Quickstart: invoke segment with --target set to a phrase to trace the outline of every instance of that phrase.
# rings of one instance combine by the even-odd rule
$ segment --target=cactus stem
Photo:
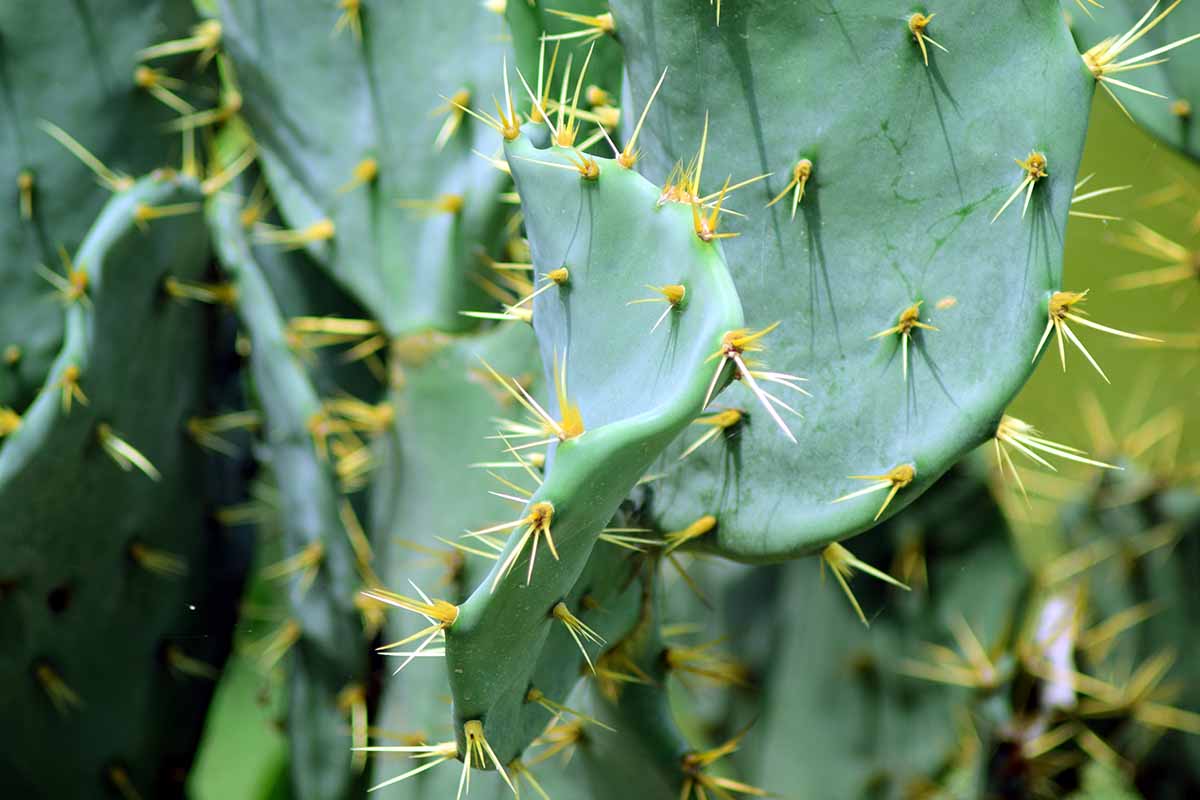
[[[335,225],[331,219],[326,218],[315,221],[303,229],[294,230],[282,229],[260,223],[259,228],[256,232],[256,239],[263,244],[278,246],[287,251],[299,249],[311,243],[326,241],[333,238],[335,234]]]
[[[184,558],[174,553],[149,547],[142,542],[134,541],[129,545],[128,553],[132,561],[145,570],[162,577],[171,578],[185,577],[189,571],[188,566]]]
[[[1031,199],[1034,187],[1040,179],[1048,176],[1047,167],[1048,162],[1044,154],[1032,150],[1024,161],[1017,159],[1016,163],[1025,173],[1022,181],[990,221],[994,223],[1015,200],[1024,192],[1025,196],[1022,212],[1022,219],[1025,215]]]
[[[135,468],[156,482],[161,480],[161,475],[148,458],[130,444],[115,434],[108,423],[100,423],[97,427],[97,437],[103,449],[123,470],[130,471]]]
[[[711,515],[704,515],[691,523],[682,530],[667,533],[664,537],[666,548],[664,552],[669,554],[688,542],[710,533],[717,526],[717,519]]]
[[[584,643],[586,641],[603,647],[606,641],[595,631],[584,623],[570,611],[564,603],[560,601],[551,609],[551,616],[561,622],[568,632],[583,655],[591,671],[595,676],[595,667]]]
[[[1074,306],[1086,300],[1089,290],[1081,292],[1058,291],[1053,294],[1048,302],[1048,321],[1033,358],[1035,362],[1047,342],[1052,329],[1055,333],[1062,367],[1066,371],[1064,336],[1075,345],[1106,382],[1111,383],[1104,372],[1067,323],[1071,321],[1102,332],[1133,340],[1162,343],[1161,339],[1134,334],[1098,324],[1086,318],[1083,311],[1071,311]]]
[[[838,503],[887,489],[889,492],[873,520],[880,518],[900,489],[907,487],[914,480],[916,473],[915,467],[910,464],[903,464],[895,467],[887,473],[882,475],[850,475],[849,479],[873,481],[870,485],[865,488],[847,494],[832,501]]]
[[[849,581],[857,570],[909,592],[910,587],[893,577],[856,557],[845,547],[835,542],[827,546],[822,552],[822,571],[827,564],[854,609],[857,616],[866,627],[870,627],[868,620],[849,585]]]
[[[45,132],[57,141],[93,172],[103,185],[113,192],[120,192],[131,188],[135,180],[129,175],[113,171],[106,166],[80,143],[61,128],[45,120],[40,120],[38,124]]]
[[[28,221],[33,219],[33,196],[35,185],[35,178],[33,172],[27,169],[23,169],[18,173],[17,180],[19,199],[20,219]]]
[[[892,335],[900,335],[902,344],[902,370],[903,380],[907,382],[907,376],[909,360],[909,342],[914,328],[935,331],[940,329],[919,320],[919,309],[924,301],[919,301],[901,312],[896,325],[870,336],[869,340],[878,339]]]
[[[75,267],[65,248],[60,245],[58,250],[64,269],[65,277],[53,271],[41,264],[35,265],[35,271],[55,289],[60,300],[67,306],[77,302],[86,307],[91,307],[91,302],[87,294],[89,283],[89,277],[84,266]]]
[[[1167,285],[1193,279],[1200,279],[1200,251],[1195,251],[1156,232],[1143,224],[1135,222],[1133,234],[1118,237],[1118,243],[1129,250],[1168,262],[1169,266],[1135,273],[1118,278],[1113,285],[1120,289],[1131,289]]]
[[[35,678],[59,714],[65,716],[75,710],[81,709],[84,704],[80,697],[63,679],[52,666],[45,662],[41,662],[35,666],[34,671]]]
[[[596,41],[606,35],[613,35],[616,29],[614,17],[609,11],[598,15],[588,15],[547,8],[547,12],[584,26],[578,30],[552,35],[544,35],[543,39],[549,41],[560,41],[580,39],[580,44]]]
[[[325,555],[325,549],[323,543],[318,540],[310,543],[296,553],[261,569],[259,574],[262,579],[269,581],[281,579],[297,573],[302,575],[300,585],[302,591],[308,588],[314,580]]]
[[[1137,56],[1119,60],[1128,49],[1165,19],[1182,1],[1176,0],[1164,11],[1151,21],[1147,22],[1161,3],[1156,0],[1144,15],[1125,33],[1119,36],[1108,37],[1087,50],[1081,56],[1084,63],[1093,76],[1128,117],[1129,112],[1109,87],[1109,84],[1143,94],[1167,100],[1165,95],[1120,80],[1111,76],[1124,72],[1139,69],[1162,63],[1167,59],[1148,60],[1180,47],[1200,38],[1200,33],[1181,38]]]
[[[744,415],[743,411],[736,409],[726,409],[716,413],[696,418],[691,424],[709,426],[709,429],[688,446],[679,457],[679,460],[683,460],[705,444],[723,434],[740,423]]]
[[[566,705],[549,699],[539,689],[531,686],[527,692],[525,698],[526,703],[536,703],[548,711],[552,716],[556,716],[565,714],[574,717],[583,723],[595,725],[611,732],[617,732],[614,728],[596,719]]]
[[[362,29],[361,0],[337,0],[337,6],[342,12],[336,21],[333,30],[335,36],[345,29],[350,30],[356,42],[362,42]]]
[[[945,52],[949,52],[946,48],[929,36],[927,32],[928,26],[936,14],[932,13],[927,15],[916,11],[910,16],[907,23],[908,27],[919,47],[926,67],[929,65],[929,57],[926,43],[930,44]]]
[[[812,174],[813,165],[810,159],[802,158],[793,166],[791,179],[784,189],[768,203],[767,207],[773,206],[792,192],[791,217],[794,221],[798,206],[803,199],[806,185]]]
[[[376,746],[366,746],[353,748],[363,752],[369,752],[404,754],[416,759],[432,759],[423,765],[371,787],[368,791],[373,792],[408,779],[458,757],[458,751],[457,742],[449,741],[432,745]]]

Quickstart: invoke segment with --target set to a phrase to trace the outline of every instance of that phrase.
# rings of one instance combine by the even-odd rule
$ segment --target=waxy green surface
[[[660,527],[674,531],[706,512],[720,521],[709,545],[723,555],[753,562],[797,556],[870,527],[885,495],[880,493],[835,505],[831,501],[867,485],[846,476],[882,474],[900,464],[914,464],[917,480],[898,494],[888,514],[911,502],[959,458],[992,435],[999,416],[1030,374],[1050,292],[1061,288],[1062,238],[1094,87],[1055,3],[1043,0],[1004,7],[978,0],[939,10],[926,32],[950,51],[931,49],[928,68],[906,24],[911,9],[890,3],[726,3],[718,29],[707,4],[678,0],[613,1],[635,107],[641,107],[665,67],[670,69],[639,140],[645,154],[638,168],[655,181],[698,149],[706,113],[711,116],[702,192],[716,191],[728,174],[736,181],[772,172],[768,180],[738,191],[728,205],[748,216],[724,222],[742,235],[723,245],[750,326],[783,323],[769,338],[764,361],[773,369],[808,377],[813,398],[787,397],[806,417],[791,424],[800,443],[789,443],[744,388],[735,385],[718,403],[750,412],[749,424],[731,441],[704,446],[656,488],[653,512]],[[993,224],[991,219],[1025,176],[1015,162],[1035,150],[1047,155],[1050,176],[1038,182],[1025,218],[1018,202]],[[868,338],[896,324],[899,312],[919,301],[922,320],[940,328],[913,335],[907,383],[903,380],[899,337]],[[793,221],[787,199],[766,210],[802,156],[813,161],[813,173]]]

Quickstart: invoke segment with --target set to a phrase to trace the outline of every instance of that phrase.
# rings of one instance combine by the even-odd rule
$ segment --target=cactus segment
[[[378,5],[360,13],[361,38],[344,29],[334,34],[337,6],[324,0],[260,3],[243,0],[222,0],[219,15],[243,100],[242,113],[256,139],[263,169],[277,199],[287,230],[261,228],[255,236],[288,247],[302,247],[394,337],[429,328],[460,331],[472,323],[458,311],[482,306],[484,294],[467,278],[481,266],[476,249],[491,250],[500,236],[505,211],[497,196],[509,178],[472,151],[487,155],[496,148],[491,131],[462,108],[491,108],[492,97],[502,97],[500,67],[507,51],[502,19],[477,4]]]
[[[751,326],[782,320],[771,345],[771,367],[807,376],[801,420],[788,420],[799,445],[781,438],[744,384],[732,387],[720,404],[750,413],[735,435],[695,450],[655,488],[652,518],[664,530],[679,530],[703,513],[717,517],[716,530],[694,544],[746,562],[764,562],[802,555],[872,526],[886,492],[835,501],[866,487],[850,476],[885,476],[897,491],[882,514],[894,514],[933,484],[952,464],[993,435],[1003,410],[1029,376],[1051,293],[1062,288],[1063,235],[1095,82],[1084,68],[1054,2],[1039,2],[1006,8],[981,0],[938,11],[926,30],[947,50],[929,50],[928,66],[906,20],[891,3],[866,1],[849,10],[821,12],[804,4],[727,4],[717,28],[705,3],[677,0],[647,3],[613,0],[635,108],[644,103],[666,68],[667,76],[640,136],[645,174],[672,183],[672,166],[687,162],[708,119],[704,174],[714,178],[699,191],[714,191],[728,174],[737,180],[770,173],[770,178],[741,190],[729,205],[746,216],[729,220],[725,252]],[[892,480],[904,466],[914,471],[907,481]],[[1014,202],[992,222],[1009,197]]]
[[[368,653],[356,599],[369,566],[354,546],[351,529],[343,515],[344,504],[328,443],[333,423],[308,373],[291,346],[286,321],[258,263],[241,217],[242,201],[232,192],[222,192],[209,199],[207,214],[216,253],[237,292],[237,313],[250,341],[250,372],[264,419],[262,452],[279,490],[286,553],[311,555],[303,569],[285,569],[289,614],[273,662],[290,653],[288,717],[293,787],[299,797],[344,798],[356,795],[359,778],[348,754],[351,739],[345,691],[366,685]]]
[[[109,797],[120,783],[147,797],[180,795],[216,676],[228,652],[241,581],[235,543],[209,522],[204,453],[187,435],[187,420],[200,415],[209,379],[211,318],[205,305],[174,300],[163,288],[168,281],[199,282],[207,277],[207,237],[200,213],[158,219],[141,230],[138,209],[197,203],[202,197],[194,180],[161,170],[112,195],[70,260],[86,281],[66,308],[62,345],[39,394],[0,444],[0,548],[0,639],[0,671],[5,687],[0,713],[12,732],[0,761],[0,784],[17,796]]]
[[[179,142],[162,128],[175,114],[133,83],[139,51],[163,35],[182,35],[195,18],[188,0],[147,4],[139,0],[107,0],[83,4],[57,0],[21,6],[7,5],[0,11],[0,117],[0,182],[5,200],[0,216],[0,284],[5,288],[0,316],[0,349],[8,354],[0,366],[0,406],[23,410],[39,390],[60,347],[63,328],[62,307],[53,300],[53,290],[35,268],[40,264],[51,270],[61,270],[59,249],[74,253],[112,192],[130,186],[132,177],[166,165],[169,155],[179,151]]]
[[[573,150],[538,150],[526,135],[506,144],[506,154],[521,195],[535,273],[548,289],[533,300],[533,318],[548,382],[557,395],[534,421],[554,443],[547,457],[545,477],[530,501],[491,574],[460,607],[459,619],[446,632],[446,651],[457,720],[484,719],[487,738],[504,761],[517,756],[538,730],[516,711],[539,663],[550,665],[557,686],[570,687],[577,673],[542,655],[543,647],[563,648],[563,658],[573,645],[551,610],[562,600],[573,614],[581,613],[569,600],[581,592],[581,575],[601,531],[659,452],[700,412],[715,371],[723,381],[730,371],[711,360],[727,333],[741,328],[740,306],[716,244],[702,241],[695,232],[691,213],[678,207],[657,207],[657,190],[635,173],[607,159],[589,159],[599,178],[585,179],[565,162]],[[641,293],[646,283],[686,285],[688,300],[670,322],[652,334],[653,310],[627,304]],[[545,544],[529,543],[538,518],[549,528]],[[647,251],[662,253],[659,258],[646,259]]]

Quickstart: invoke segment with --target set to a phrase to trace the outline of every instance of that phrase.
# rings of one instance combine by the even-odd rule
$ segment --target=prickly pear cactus
[[[1200,112],[1200,46],[1182,47],[1200,38],[1200,7],[1191,2],[1150,2],[1146,0],[1115,0],[1098,8],[1078,7],[1073,3],[1063,3],[1078,44],[1087,55],[1085,62],[1094,73],[1099,73],[1100,84],[1126,113],[1156,137],[1195,159],[1200,160],[1200,130],[1195,119]]]
[[[993,435],[1002,411],[1032,372],[1053,294],[1062,288],[1063,233],[1095,82],[1084,68],[1054,2],[1039,2],[1003,8],[981,0],[923,15],[880,2],[826,10],[810,4],[727,3],[717,27],[706,4],[675,0],[646,4],[613,1],[635,106],[645,104],[665,69],[666,75],[638,140],[645,153],[638,168],[665,184],[664,201],[679,197],[673,165],[687,162],[708,126],[701,193],[716,191],[728,175],[736,182],[767,175],[726,201],[747,218],[728,218],[725,250],[750,325],[782,324],[767,340],[772,368],[808,378],[797,410],[805,418],[785,420],[798,444],[774,429],[772,402],[748,382],[723,395],[719,405],[740,411],[739,435],[697,449],[655,490],[654,519],[665,530],[677,530],[703,514],[714,515],[718,526],[698,543],[736,559],[764,561],[800,555],[862,530],[913,500],[964,454]]]
[[[39,394],[23,415],[5,409],[5,436],[0,442],[0,495],[6,510],[0,523],[0,628],[5,645],[0,659],[5,691],[0,713],[18,735],[7,737],[0,782],[14,796],[180,796],[213,683],[227,652],[240,580],[227,564],[234,542],[208,521],[204,453],[187,434],[187,420],[204,414],[211,322],[205,306],[180,295],[177,287],[202,285],[207,277],[207,247],[197,182],[162,170],[114,194],[73,254],[59,297],[65,308],[63,343]],[[153,209],[186,207],[189,213],[154,219]]]
[[[0,405],[23,409],[39,390],[60,347],[63,327],[62,307],[51,300],[51,288],[36,266],[61,270],[59,247],[73,253],[113,192],[130,187],[133,178],[176,159],[167,157],[181,146],[162,126],[176,114],[135,83],[135,71],[141,63],[139,52],[160,40],[185,34],[195,15],[188,0],[155,3],[142,0],[90,0],[84,3],[54,0],[25,6],[7,5],[0,11],[0,70],[4,86],[0,99],[4,122],[0,127],[0,181],[6,200],[0,218],[0,282],[5,286],[0,325]]]
[[[497,196],[508,178],[472,150],[487,154],[496,147],[488,128],[465,114],[462,107],[489,106],[491,97],[501,95],[500,66],[506,53],[503,17],[477,4],[425,4],[418,7],[309,0],[303,3],[221,0],[218,14],[236,82],[241,114],[251,127],[265,174],[280,205],[284,227],[263,227],[255,233],[258,239],[305,250],[394,337],[423,329],[462,330],[471,325],[458,311],[481,306],[484,294],[466,277],[483,266],[474,249],[497,240],[505,211]]]
[[[366,444],[352,444],[358,432],[381,429],[387,412],[362,401],[321,397],[298,350],[297,329],[288,323],[249,239],[242,197],[227,191],[209,200],[208,217],[218,257],[236,292],[238,314],[249,341],[253,396],[262,410],[263,441],[259,454],[279,491],[286,559],[266,568],[273,577],[287,581],[288,617],[266,642],[261,656],[268,669],[287,657],[288,726],[292,752],[292,787],[297,797],[353,797],[360,791],[362,763],[347,754],[352,743],[366,735],[368,646],[356,593],[375,582],[370,541],[358,522],[359,514],[344,489],[358,478],[354,470],[343,469]]]

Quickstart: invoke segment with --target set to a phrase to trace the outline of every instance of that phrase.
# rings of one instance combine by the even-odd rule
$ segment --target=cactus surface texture
[[[957,0],[938,5],[859,0],[55,0],[0,9],[0,285],[0,681],[0,796],[312,800],[475,798],[730,800],[734,798],[1171,800],[1200,795],[1200,653],[1192,578],[1200,568],[1195,376],[1200,175],[1194,171],[1200,0]]]

